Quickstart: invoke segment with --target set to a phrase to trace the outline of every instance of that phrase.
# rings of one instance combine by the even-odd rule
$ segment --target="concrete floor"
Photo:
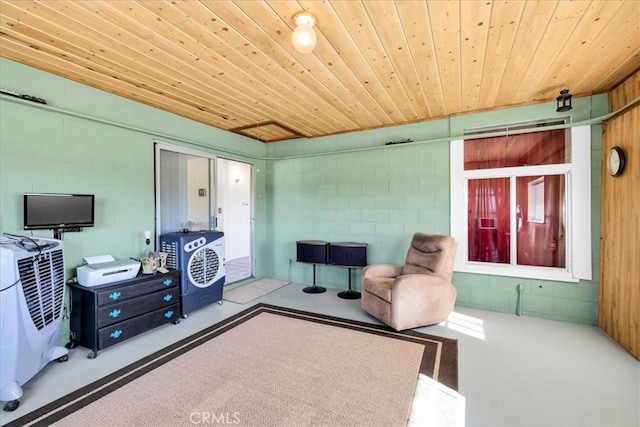
[[[640,363],[598,328],[582,325],[484,311],[459,307],[445,324],[416,329],[420,332],[459,339],[459,392],[466,398],[466,425],[474,426],[640,426]],[[1,412],[0,423],[4,424],[64,395],[250,306],[256,301],[244,305],[226,302],[197,310],[178,325],[165,325],[100,352],[97,359],[86,359],[87,349],[79,347],[70,352],[69,361],[62,363],[52,362],[25,385],[20,407],[14,412]],[[373,323],[378,322],[360,309],[360,300],[344,300],[337,297],[337,290],[329,289],[323,294],[307,294],[302,292],[303,284],[290,284],[263,297],[259,301],[271,304]]]

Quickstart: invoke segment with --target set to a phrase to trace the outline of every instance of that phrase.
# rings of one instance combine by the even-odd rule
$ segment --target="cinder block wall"
[[[464,129],[555,117],[555,102],[537,105],[470,115],[441,120],[307,140],[287,141],[267,145],[267,155],[273,159],[267,162],[268,230],[270,276],[307,284],[313,281],[313,266],[296,263],[296,240],[354,241],[368,243],[369,263],[403,263],[412,234],[417,231],[447,235],[450,230],[450,143],[441,139],[453,135],[462,135]],[[522,289],[521,313],[525,315],[590,324],[597,324],[598,289],[600,168],[602,130],[599,124],[592,127],[592,212],[593,280],[573,283],[473,274],[454,273],[454,282],[458,290],[458,305],[500,312],[516,313],[518,301],[518,287]],[[602,115],[608,111],[606,95],[574,100],[574,108],[571,113],[573,123]],[[329,266],[317,267],[317,283],[323,286],[346,290],[348,282],[346,269]],[[413,143],[385,147],[385,142],[413,138]],[[353,274],[353,285],[360,288],[360,271]]]

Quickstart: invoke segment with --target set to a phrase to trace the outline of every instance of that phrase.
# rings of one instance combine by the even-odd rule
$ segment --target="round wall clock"
[[[624,153],[619,146],[613,146],[609,151],[607,158],[607,165],[608,171],[610,175],[616,177],[620,176],[623,172],[625,167],[625,158]]]

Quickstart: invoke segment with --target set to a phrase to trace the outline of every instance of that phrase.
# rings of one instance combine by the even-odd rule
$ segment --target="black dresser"
[[[132,279],[94,287],[86,287],[76,283],[68,282],[71,289],[72,310],[70,318],[71,348],[80,345],[90,349],[87,358],[95,358],[98,351],[113,345],[168,322],[176,324],[180,322],[180,270],[174,270],[164,274],[160,273],[149,275],[141,274]]]

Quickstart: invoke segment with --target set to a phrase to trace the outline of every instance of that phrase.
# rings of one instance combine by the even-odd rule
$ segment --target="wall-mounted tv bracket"
[[[53,229],[53,238],[58,240],[62,240],[62,235],[66,232],[80,232],[84,230],[80,227],[64,227],[62,228],[57,228]]]

